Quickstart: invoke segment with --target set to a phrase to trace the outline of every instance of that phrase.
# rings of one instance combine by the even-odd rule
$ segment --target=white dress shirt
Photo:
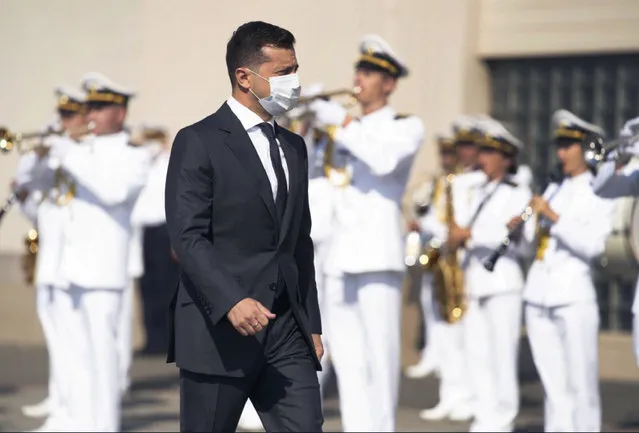
[[[277,194],[278,183],[274,168],[270,158],[270,150],[268,138],[263,132],[258,125],[265,122],[258,115],[231,96],[227,101],[227,103],[232,111],[240,121],[242,125],[248,133],[250,139],[253,144],[262,164],[270,183],[274,202]],[[289,177],[288,165],[279,141],[276,139],[287,183],[287,189],[288,191]],[[272,119],[267,122],[274,128],[274,120]]]

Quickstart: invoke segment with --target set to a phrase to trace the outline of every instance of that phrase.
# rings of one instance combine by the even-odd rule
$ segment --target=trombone
[[[90,134],[94,128],[94,125],[91,121],[88,125],[72,130],[58,128],[44,131],[23,133],[19,132],[15,133],[4,127],[0,127],[0,153],[7,154],[14,151],[23,154],[41,148],[47,148],[40,142],[45,138],[55,135],[61,135],[68,132],[74,135],[83,136]],[[30,140],[39,140],[30,144],[29,143]]]

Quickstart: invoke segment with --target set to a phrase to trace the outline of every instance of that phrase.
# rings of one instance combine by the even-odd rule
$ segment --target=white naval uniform
[[[133,356],[133,310],[136,282],[145,273],[143,252],[144,226],[161,224],[165,222],[164,199],[164,188],[169,155],[168,151],[157,153],[157,147],[152,144],[148,144],[140,149],[149,152],[153,159],[144,188],[141,191],[134,205],[131,216],[131,231],[129,261],[128,268],[129,280],[123,294],[122,305],[118,335],[118,341],[121,393],[125,394],[130,386],[130,368]]]
[[[123,300],[122,296],[129,281],[129,253],[132,237],[130,220],[133,205],[146,180],[150,159],[147,152],[128,145],[128,133],[121,132],[105,136],[91,137],[59,157],[59,167],[74,179],[77,189],[75,197],[70,204],[64,207],[64,238],[60,268],[61,276],[70,283],[68,289],[59,291],[62,307],[67,310],[66,337],[72,350],[75,385],[70,397],[72,416],[79,428],[113,432],[120,430],[120,366],[118,344],[118,331]],[[54,157],[50,163],[57,165]]]
[[[310,235],[314,245],[314,265],[319,304],[322,323],[326,322],[325,312],[327,308],[326,303],[325,288],[327,276],[324,267],[327,255],[330,250],[331,235],[335,222],[335,202],[337,190],[323,174],[323,156],[327,138],[321,137],[317,143],[311,133],[305,139],[309,154],[309,208],[313,223]],[[318,378],[320,385],[320,391],[322,395],[330,372],[330,342],[325,334],[323,338],[324,355],[321,361],[322,371],[318,372]],[[333,275],[332,278],[339,278],[339,275]]]
[[[400,338],[401,288],[405,266],[403,261],[404,243],[400,202],[413,158],[423,139],[424,129],[422,122],[416,117],[396,118],[395,110],[387,106],[339,128],[335,135],[336,149],[346,149],[351,155],[350,168],[352,180],[350,185],[339,189],[335,203],[335,223],[329,250],[326,254],[324,268],[328,277],[325,283],[326,307],[326,332],[331,349],[331,356],[338,380],[343,431],[395,431],[400,371]]]
[[[612,227],[613,202],[596,196],[590,185],[593,174],[586,172],[573,178],[565,178],[560,189],[556,183],[550,184],[544,194],[545,198],[551,197],[550,206],[559,216],[558,222],[552,225],[543,257],[536,259],[529,271],[524,293],[526,325],[534,361],[545,391],[545,432],[601,431],[601,414],[598,375],[598,338],[599,314],[595,288],[591,278],[591,260],[604,251],[606,238]]]
[[[39,159],[33,152],[22,157],[16,180],[18,187],[30,189],[30,198],[38,197],[37,204],[29,199],[30,204],[34,204],[34,223],[38,231],[38,255],[36,263],[34,282],[36,289],[37,312],[42,326],[49,358],[49,374],[47,406],[48,417],[43,428],[69,428],[71,423],[68,403],[69,391],[73,386],[73,372],[70,368],[69,360],[70,352],[64,326],[64,314],[60,308],[58,290],[69,286],[59,273],[60,259],[64,237],[63,229],[64,219],[64,209],[55,202],[59,194],[64,194],[67,190],[54,178],[54,173],[47,168],[47,158]],[[67,149],[74,144],[72,140],[64,136],[47,139],[49,144],[55,143],[58,149]]]
[[[594,192],[599,196],[604,198],[639,197],[639,169],[637,166],[637,158],[629,164],[624,166],[622,170],[617,171],[615,162],[611,161],[604,163],[599,169],[597,175],[594,179],[592,185]],[[633,346],[637,365],[639,365],[639,278],[636,285],[632,307],[633,319]]]
[[[477,218],[471,228],[471,238],[467,241],[462,263],[467,297],[467,310],[464,320],[464,340],[471,384],[474,419],[469,430],[480,432],[488,431],[505,432],[512,430],[519,407],[519,395],[517,365],[522,305],[521,294],[524,284],[524,276],[518,260],[529,244],[534,235],[534,225],[524,225],[525,234],[517,244],[513,244],[499,260],[492,272],[484,269],[483,262],[501,243],[508,233],[507,224],[512,218],[521,214],[533,195],[528,187],[508,182],[493,182],[485,181],[468,189],[453,188],[456,222],[461,227],[468,227],[475,213]],[[471,197],[464,197],[469,192]]]

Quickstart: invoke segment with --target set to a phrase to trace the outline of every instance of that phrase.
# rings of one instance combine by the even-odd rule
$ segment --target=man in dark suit
[[[217,112],[177,132],[171,154],[166,183],[166,214],[171,242],[181,266],[181,278],[171,305],[171,331],[168,362],[175,362],[180,369],[180,430],[190,432],[235,431],[246,400],[251,399],[267,431],[321,432],[323,421],[317,374],[323,353],[320,318],[313,264],[313,249],[307,189],[307,150],[302,138],[278,126],[272,119],[296,105],[300,91],[293,35],[289,31],[264,22],[249,22],[237,28],[227,46],[226,63],[232,86],[232,95]]]

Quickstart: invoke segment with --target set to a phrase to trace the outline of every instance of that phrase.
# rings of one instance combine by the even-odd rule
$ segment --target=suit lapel
[[[226,144],[235,155],[242,165],[246,173],[254,182],[258,193],[264,202],[272,218],[277,222],[277,217],[273,198],[269,180],[255,148],[248,134],[237,117],[232,112],[229,106],[225,103],[219,112],[223,117],[224,123],[224,128],[229,134],[225,142]]]
[[[294,146],[286,139],[284,134],[281,133],[281,127],[276,124],[276,134],[283,151],[287,163],[289,175],[289,187],[287,200],[283,220],[281,226],[279,242],[282,243],[290,225],[293,213],[299,182],[299,174],[300,166],[298,153]]]

